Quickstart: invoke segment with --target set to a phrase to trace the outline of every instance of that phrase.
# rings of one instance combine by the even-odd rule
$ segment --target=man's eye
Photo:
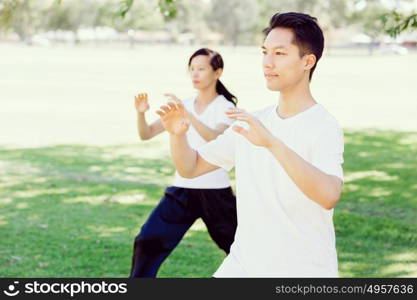
[[[262,51],[262,54],[265,55],[266,55],[266,51]]]
[[[285,53],[281,52],[277,52],[274,54],[279,55],[285,55]]]

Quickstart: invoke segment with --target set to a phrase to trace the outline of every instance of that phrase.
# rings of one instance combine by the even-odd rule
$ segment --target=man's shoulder
[[[318,106],[318,110],[317,108],[316,113],[314,116],[315,120],[314,124],[315,123],[321,127],[329,128],[327,127],[341,128],[340,124],[339,123],[335,117],[322,105],[321,104],[317,104]]]
[[[318,104],[318,106],[313,115],[312,113],[308,121],[309,122],[304,123],[302,127],[305,133],[309,133],[309,137],[312,141],[316,141],[321,138],[326,137],[334,137],[343,136],[343,130],[341,126],[335,117],[322,105]]]

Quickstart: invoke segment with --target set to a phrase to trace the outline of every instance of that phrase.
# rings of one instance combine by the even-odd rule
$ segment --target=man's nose
[[[271,55],[265,55],[263,59],[263,67],[267,69],[269,69],[273,68],[274,65]]]

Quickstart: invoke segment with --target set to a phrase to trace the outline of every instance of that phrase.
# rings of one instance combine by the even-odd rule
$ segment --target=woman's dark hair
[[[324,40],[323,33],[317,22],[317,19],[307,14],[292,12],[287,13],[277,13],[271,18],[269,26],[262,31],[267,36],[271,30],[278,27],[287,28],[292,30],[294,34],[294,38],[293,43],[299,48],[300,58],[307,54],[314,54],[316,58],[316,62],[310,71],[310,80],[318,62],[322,55],[324,44]]]
[[[197,56],[202,55],[204,55],[209,56],[210,60],[210,64],[214,72],[218,69],[223,69],[224,67],[224,63],[222,58],[220,54],[217,52],[207,48],[202,48],[194,52],[189,59],[188,66],[189,67],[190,67],[192,59]],[[219,94],[224,96],[227,100],[231,102],[236,106],[237,102],[237,98],[227,90],[227,89],[222,83],[219,79],[218,79],[216,83],[216,92]]]

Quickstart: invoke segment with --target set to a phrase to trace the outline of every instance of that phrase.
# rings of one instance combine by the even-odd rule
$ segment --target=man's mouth
[[[276,78],[279,76],[277,74],[271,73],[265,73],[264,76],[268,79]]]

